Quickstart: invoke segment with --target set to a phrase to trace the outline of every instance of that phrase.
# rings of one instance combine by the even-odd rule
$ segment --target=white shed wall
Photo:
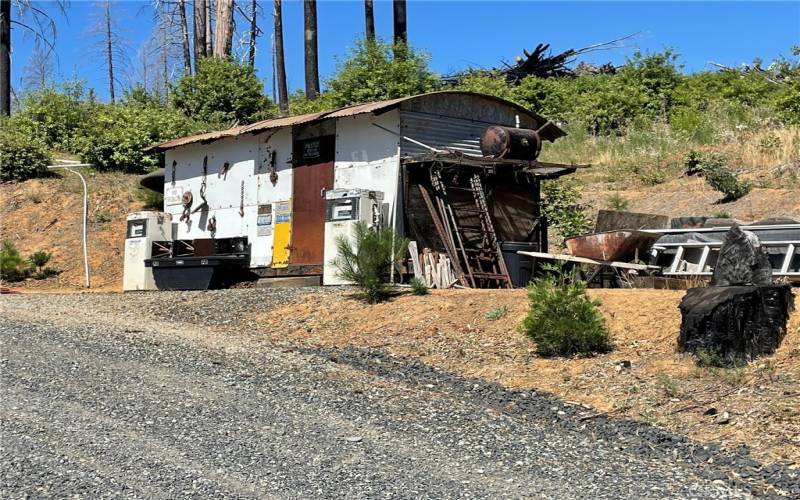
[[[400,137],[400,122],[398,110],[393,110],[377,116],[370,114],[357,115],[338,119],[336,126],[336,152],[334,168],[334,188],[356,188],[380,191],[384,193],[384,212],[388,218],[387,223],[395,219],[395,229],[401,229],[402,217],[392,217],[399,192],[399,155]],[[395,133],[388,132],[373,125],[377,124]]]
[[[171,214],[177,223],[177,239],[211,238],[213,234],[207,230],[207,222],[213,215],[216,219],[217,229],[213,237],[220,238],[247,236],[251,247],[251,267],[270,265],[272,254],[272,227],[259,229],[257,225],[258,206],[291,199],[292,188],[291,160],[291,130],[281,129],[276,134],[269,131],[256,136],[246,135],[219,140],[209,144],[193,144],[166,151],[165,163],[165,211]],[[191,191],[194,197],[192,210],[201,204],[200,189],[202,181],[203,159],[207,154],[208,160],[206,197],[209,206],[207,211],[194,212],[189,223],[179,221],[184,209],[180,202],[171,204],[168,196],[172,187],[177,192]],[[270,182],[269,147],[275,150],[278,179],[275,185]],[[224,162],[231,164],[226,175],[220,173]],[[172,181],[172,161],[177,161],[174,185]],[[244,217],[239,214],[243,195]]]

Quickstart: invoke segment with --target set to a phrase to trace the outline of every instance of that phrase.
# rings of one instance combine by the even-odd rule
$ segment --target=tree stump
[[[680,351],[693,353],[704,352],[725,359],[751,360],[760,355],[774,353],[786,335],[788,316],[793,307],[793,295],[790,284],[783,285],[710,287],[689,289],[681,303],[682,322],[678,345]]]

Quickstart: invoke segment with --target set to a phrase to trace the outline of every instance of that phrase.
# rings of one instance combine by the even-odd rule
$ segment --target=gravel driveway
[[[320,351],[271,346],[246,332],[248,325],[232,327],[222,336],[218,328],[242,309],[289,300],[302,292],[236,290],[211,294],[67,295],[25,295],[0,298],[1,407],[0,498],[57,497],[173,498],[177,497],[350,498],[720,498],[792,492],[797,477],[779,467],[763,467],[747,457],[726,454],[636,423],[586,416],[585,410],[535,393],[513,393],[480,381],[466,380],[381,353],[354,350]],[[203,313],[185,316],[164,312],[179,301],[208,304]]]

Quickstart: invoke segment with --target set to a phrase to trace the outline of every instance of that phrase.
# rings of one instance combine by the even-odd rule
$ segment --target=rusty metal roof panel
[[[281,117],[260,121],[244,127],[241,133],[254,133],[259,131],[298,125],[315,121],[324,118],[330,112],[328,111],[309,113],[300,115]]]
[[[231,127],[233,128],[217,131],[213,131],[179,138],[157,144],[146,149],[146,150],[152,150],[161,151],[177,147],[195,143],[205,143],[214,141],[222,138],[236,136],[242,133],[245,126]]]

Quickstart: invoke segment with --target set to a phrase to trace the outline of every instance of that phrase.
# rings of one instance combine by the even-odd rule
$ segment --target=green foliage
[[[409,282],[413,295],[421,296],[428,295],[429,291],[427,286],[424,281],[418,278],[413,278]]]
[[[359,41],[355,47],[344,61],[340,63],[334,76],[326,82],[329,95],[325,98],[331,100],[335,107],[359,103],[389,99],[418,94],[434,90],[438,84],[438,77],[428,69],[428,57],[422,53],[403,45],[392,45],[378,40],[374,42]]]
[[[568,237],[586,233],[592,226],[591,222],[586,213],[586,206],[579,203],[581,194],[577,183],[574,179],[563,178],[555,180],[542,181],[542,212],[545,216],[549,226],[553,228],[563,237]]]
[[[30,255],[29,260],[31,264],[37,268],[37,270],[41,272],[43,267],[49,262],[52,256],[51,254],[45,251],[38,251]]]
[[[729,169],[720,167],[706,172],[704,175],[707,182],[711,187],[725,195],[722,201],[733,201],[743,197],[749,193],[754,185],[749,181],[741,181],[736,174]]]
[[[103,171],[116,170],[131,173],[143,173],[159,167],[160,158],[156,155],[143,150],[148,146],[196,131],[198,126],[189,120],[180,112],[172,108],[134,101],[100,106],[86,135],[78,140],[78,148],[84,161],[93,164],[97,170]]]
[[[507,315],[509,311],[508,307],[504,305],[505,306],[496,307],[492,309],[485,314],[485,318],[488,320],[495,321],[501,319]]]
[[[660,374],[657,378],[656,382],[661,391],[667,396],[671,398],[675,398],[680,396],[681,394],[680,388],[676,380],[666,374]]]
[[[236,123],[245,124],[268,118],[276,115],[276,107],[263,93],[263,85],[257,77],[253,68],[246,64],[242,64],[232,59],[216,58],[203,58],[198,62],[196,74],[182,77],[172,89],[172,101],[176,107],[192,119],[209,124],[216,128],[226,128]]]
[[[629,206],[629,201],[618,193],[614,193],[608,196],[607,201],[610,209],[617,211],[626,211]]]
[[[703,175],[710,186],[725,195],[722,201],[732,201],[740,198],[749,193],[753,186],[751,182],[738,179],[737,175],[727,168],[725,157],[717,154],[703,154],[692,150],[687,156],[685,160],[685,171],[687,175]]]
[[[0,246],[0,280],[12,282],[23,280],[31,273],[25,261],[20,255],[13,241],[9,240],[3,240]]]
[[[12,117],[0,119],[0,181],[6,182],[13,181],[21,181],[45,175],[47,171],[46,167],[51,162],[51,156],[43,135],[38,125],[27,117],[16,115]]]
[[[93,92],[87,90],[84,82],[77,80],[65,82],[55,87],[43,87],[25,94],[23,98],[19,115],[35,122],[48,146],[59,151],[72,152],[77,152],[77,140],[86,134],[86,130],[93,120],[95,108],[98,104],[95,99]]]
[[[95,223],[105,223],[109,222],[113,219],[112,218],[110,214],[104,211],[97,211],[96,213],[95,211],[93,218]]]
[[[695,353],[697,364],[702,367],[733,368],[740,368],[746,366],[747,362],[740,358],[724,355],[718,352],[710,350],[700,350]]]
[[[408,241],[402,238],[396,237],[391,229],[374,230],[368,227],[366,223],[360,222],[356,224],[355,233],[352,239],[343,236],[336,239],[338,255],[333,261],[340,277],[357,285],[361,290],[362,298],[369,303],[376,303],[386,299],[389,295],[390,290],[388,282],[390,270],[395,263],[403,257]]]
[[[528,286],[529,309],[527,317],[522,321],[521,330],[535,342],[537,351],[541,356],[567,356],[609,352],[612,348],[611,337],[602,314],[598,308],[599,301],[587,297],[585,283],[571,278],[559,271],[555,277],[549,274],[534,281]]]

